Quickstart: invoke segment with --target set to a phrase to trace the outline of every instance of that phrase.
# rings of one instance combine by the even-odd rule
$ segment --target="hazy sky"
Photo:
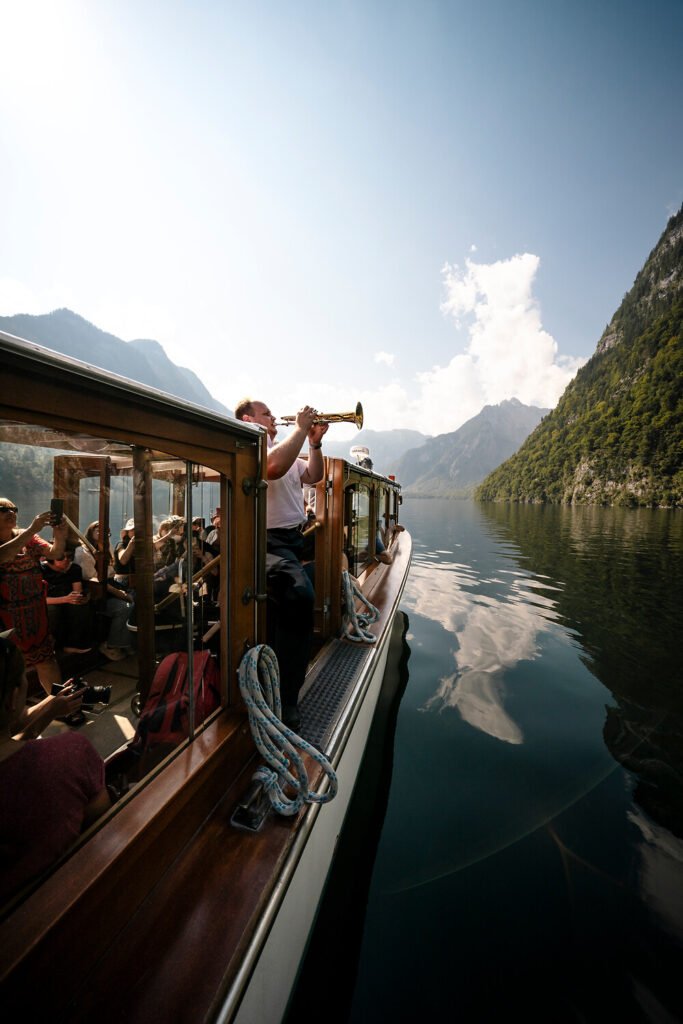
[[[0,314],[45,312],[66,306],[120,338],[156,338],[175,362],[196,370],[213,395],[231,407],[246,393],[263,398],[278,413],[293,413],[305,400],[325,411],[347,411],[362,399],[369,428],[411,427],[432,434],[453,430],[487,404],[515,396],[526,403],[552,406],[598,338],[683,196],[683,0],[395,0],[249,0],[243,3],[214,0],[0,0]]]

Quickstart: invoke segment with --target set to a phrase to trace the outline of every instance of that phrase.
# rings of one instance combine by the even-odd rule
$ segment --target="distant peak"
[[[165,351],[162,344],[156,340],[152,339],[134,339],[127,343],[137,348],[143,349],[147,351],[153,350],[157,352],[163,352],[165,355]]]

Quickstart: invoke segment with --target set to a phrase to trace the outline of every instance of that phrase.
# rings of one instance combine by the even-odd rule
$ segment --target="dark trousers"
[[[306,548],[306,540],[297,529],[273,529],[267,531],[267,579],[268,589],[267,624],[267,641],[274,651],[279,663],[282,704],[295,706],[300,688],[303,684],[311,652],[313,632],[314,590],[312,582],[312,567],[303,567],[300,560]]]
[[[90,648],[93,643],[93,625],[90,604],[80,605],[61,604],[48,606],[48,618],[50,625],[50,630],[58,647],[63,646],[81,648]]]

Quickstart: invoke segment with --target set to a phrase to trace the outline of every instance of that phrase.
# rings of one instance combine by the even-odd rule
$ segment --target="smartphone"
[[[50,503],[51,521],[51,525],[55,526],[61,523],[63,516],[64,503],[62,499],[52,498]]]

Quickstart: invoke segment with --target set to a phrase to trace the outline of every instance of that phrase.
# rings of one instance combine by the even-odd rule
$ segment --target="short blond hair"
[[[240,400],[235,409],[234,417],[242,421],[245,415],[254,415],[254,405],[253,407],[254,400],[248,397]]]

